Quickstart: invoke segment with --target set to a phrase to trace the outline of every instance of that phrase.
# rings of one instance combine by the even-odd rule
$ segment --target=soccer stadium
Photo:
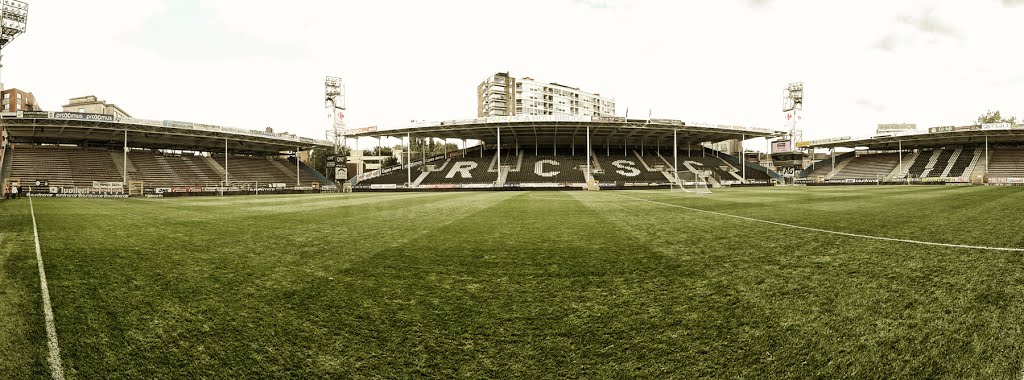
[[[350,128],[342,78],[328,76],[323,86],[328,123],[306,126],[301,109],[289,109],[284,123],[233,124],[179,117],[187,107],[153,103],[168,116],[137,117],[94,96],[72,98],[62,107],[41,107],[32,93],[0,85],[0,184],[0,379],[532,378],[1023,378],[1024,370],[1024,125],[993,110],[974,120],[912,123],[880,124],[873,135],[854,137],[858,129],[835,127],[805,140],[803,131],[828,126],[809,117],[802,131],[803,82],[789,83],[783,92],[785,123],[702,122],[696,117],[660,118],[619,111],[625,100],[501,71],[478,84],[476,116],[438,111],[433,121],[413,118],[396,107],[371,117],[404,121]],[[28,8],[24,1],[2,0],[0,40],[4,61],[42,61],[7,45],[25,30]],[[619,4],[566,2],[568,19],[615,11]],[[792,5],[768,2],[742,6],[761,16]],[[274,57],[233,52],[229,65]],[[353,71],[380,79],[394,74],[373,61],[374,70]],[[254,113],[226,99],[223,114]],[[32,1],[34,12],[55,12],[55,5]],[[136,94],[135,105],[162,95],[154,91]],[[658,86],[632,80],[625,82],[645,93]],[[213,68],[222,62],[197,55],[196,63]],[[233,34],[207,27],[215,41]],[[671,113],[705,115],[689,105]],[[428,97],[412,84],[397,91]],[[166,1],[171,10],[204,10]],[[363,12],[361,6],[331,4],[344,11]],[[471,107],[471,98],[441,100]],[[319,20],[310,19],[303,32],[312,34]],[[699,76],[671,66],[673,76]],[[26,65],[3,70],[25,76]],[[861,104],[868,114],[887,107]],[[730,106],[727,113],[755,112]],[[920,16],[896,16],[901,24]],[[329,13],[300,7],[303,14]]]

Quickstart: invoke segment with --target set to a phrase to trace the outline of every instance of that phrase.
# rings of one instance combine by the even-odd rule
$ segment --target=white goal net
[[[713,194],[712,193],[706,181],[701,175],[688,171],[675,171],[675,178],[671,186],[671,191],[685,192],[703,195]]]

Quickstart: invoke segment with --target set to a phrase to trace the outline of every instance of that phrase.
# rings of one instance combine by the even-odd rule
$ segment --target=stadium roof
[[[551,145],[566,144],[572,141],[585,142],[588,126],[593,144],[614,143],[671,143],[674,133],[678,133],[679,141],[714,142],[743,138],[774,137],[781,136],[783,132],[760,128],[718,125],[688,125],[680,120],[662,119],[627,119],[620,117],[540,116],[511,116],[418,123],[408,126],[390,129],[371,127],[350,130],[346,137],[402,137],[467,139],[480,140],[486,143],[496,143],[500,127],[501,138],[526,144]]]
[[[1024,125],[1012,125],[1005,123],[994,123],[982,125],[937,127],[930,128],[926,131],[912,131],[887,135],[855,138],[848,136],[816,140],[797,143],[797,147],[806,148],[848,148],[865,147],[876,150],[884,150],[897,149],[901,146],[905,149],[924,148],[953,145],[981,144],[987,139],[989,143],[1024,143]]]
[[[92,144],[110,146],[123,144],[127,132],[128,145],[137,148],[189,150],[223,152],[226,142],[231,153],[268,154],[294,150],[298,147],[304,149],[333,147],[331,142],[285,134],[225,127],[187,122],[150,120],[118,117],[111,115],[64,112],[27,112],[3,113],[2,121],[12,143]]]

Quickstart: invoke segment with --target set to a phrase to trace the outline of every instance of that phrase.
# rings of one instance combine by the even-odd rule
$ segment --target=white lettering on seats
[[[454,164],[452,168],[445,177],[445,178],[449,179],[454,178],[455,174],[458,173],[460,174],[460,178],[467,179],[471,179],[472,177],[470,171],[478,167],[478,165],[476,162],[468,161],[459,161]]]
[[[560,164],[559,162],[552,160],[540,160],[535,163],[535,173],[539,176],[551,178],[557,176],[561,171],[544,171],[543,165],[548,164],[548,165],[559,166]]]
[[[612,161],[612,165],[619,169],[615,172],[621,175],[629,177],[635,177],[639,175],[641,171],[635,167],[636,163],[631,161],[623,160],[617,160],[613,162]]]

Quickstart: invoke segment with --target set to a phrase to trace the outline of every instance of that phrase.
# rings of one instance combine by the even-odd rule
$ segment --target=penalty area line
[[[61,363],[60,353],[55,326],[55,321],[52,309],[41,251],[39,237],[38,229],[34,212],[34,207],[31,196],[29,196],[30,212],[32,217],[35,249],[41,286],[41,290],[48,349],[48,361],[50,365],[52,378],[56,380],[63,380],[64,376]]]
[[[679,208],[696,212],[704,213],[743,220],[751,222],[767,224],[788,228],[851,237],[874,240],[933,246],[952,248],[957,248],[1012,252],[1024,252],[1024,248],[1000,247],[980,246],[942,243],[916,240],[867,235],[802,226],[785,223],[747,217],[689,207],[660,201],[618,194],[614,194],[619,196],[641,201]]]

